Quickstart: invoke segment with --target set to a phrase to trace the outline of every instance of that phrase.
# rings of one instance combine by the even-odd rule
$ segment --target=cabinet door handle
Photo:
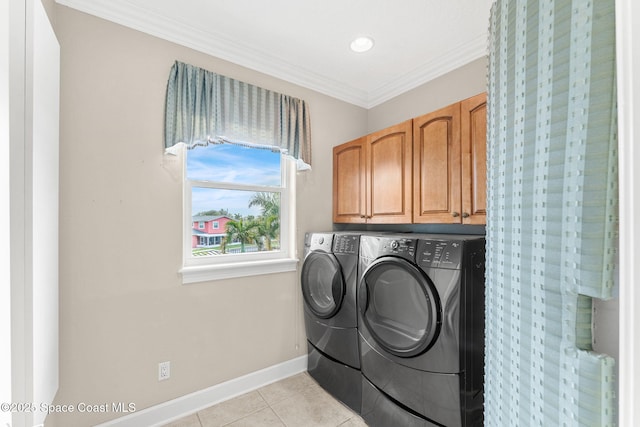
[[[366,215],[360,215],[360,218],[363,219],[367,218]]]
[[[452,212],[452,216],[454,217],[458,217],[460,214],[457,212]]]
[[[463,218],[468,218],[470,215],[468,213],[464,212],[462,215]]]

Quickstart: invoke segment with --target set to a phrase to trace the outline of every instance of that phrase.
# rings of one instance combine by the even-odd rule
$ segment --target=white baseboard
[[[307,356],[305,355],[243,376],[160,404],[98,425],[97,427],[152,427],[161,426],[208,407],[280,380],[307,370]]]

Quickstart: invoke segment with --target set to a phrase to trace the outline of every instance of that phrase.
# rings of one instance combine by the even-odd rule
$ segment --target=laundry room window
[[[294,258],[293,242],[295,194],[295,170],[308,170],[311,164],[311,141],[309,108],[304,100],[279,93],[184,63],[176,61],[169,72],[165,104],[165,153],[171,155],[182,154],[184,175],[183,210],[183,283],[201,282],[216,279],[295,270],[297,262]]]
[[[295,261],[291,255],[293,180],[291,176],[294,162],[282,155],[279,150],[225,143],[185,148],[183,157],[185,174],[184,203],[185,218],[183,283],[188,283],[271,272],[295,268]]]

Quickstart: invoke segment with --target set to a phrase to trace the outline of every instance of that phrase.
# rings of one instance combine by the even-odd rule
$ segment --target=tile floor
[[[205,409],[199,412],[165,425],[164,427],[285,427],[366,427],[366,423],[350,409],[335,399],[325,391],[305,372],[285,379],[240,396]]]

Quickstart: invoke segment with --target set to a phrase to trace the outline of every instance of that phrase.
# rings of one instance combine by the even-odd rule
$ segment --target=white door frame
[[[635,284],[639,278],[637,262],[640,255],[636,248],[640,237],[640,228],[636,225],[640,213],[640,173],[637,168],[640,163],[640,151],[637,145],[640,134],[640,79],[633,77],[640,75],[640,31],[636,23],[640,21],[640,3],[636,0],[616,0],[617,77],[618,93],[619,141],[620,213],[620,250],[619,361],[619,385],[618,394],[619,426],[637,425],[637,421],[640,417],[640,395],[636,387],[640,385],[640,342],[638,335],[638,327],[640,320],[640,291]]]

